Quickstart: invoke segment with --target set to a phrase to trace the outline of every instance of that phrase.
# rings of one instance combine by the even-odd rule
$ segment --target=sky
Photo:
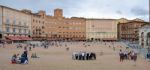
[[[140,18],[146,21],[150,20],[149,19],[149,0],[0,0],[0,5],[6,6],[20,10],[23,9],[28,9],[35,13],[39,11],[40,10],[44,10],[49,15],[53,15],[53,10],[57,8],[59,8],[63,9],[63,13],[65,17],[77,17],[94,18],[102,18],[115,19],[124,18],[131,19]]]

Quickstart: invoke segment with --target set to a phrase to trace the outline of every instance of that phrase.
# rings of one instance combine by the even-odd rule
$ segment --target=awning
[[[22,40],[33,40],[31,38],[27,37],[20,37],[22,36],[18,37]]]
[[[31,38],[23,36],[6,36],[6,38],[10,40],[15,40],[13,41],[18,40],[33,40]]]
[[[7,39],[12,40],[21,40],[21,39],[15,36],[6,36]]]
[[[116,40],[118,39],[112,38],[103,38],[100,40]]]

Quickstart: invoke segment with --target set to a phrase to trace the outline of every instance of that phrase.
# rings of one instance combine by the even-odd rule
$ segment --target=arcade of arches
[[[146,26],[146,27],[141,28],[139,32],[139,43],[142,48],[150,48],[150,26]]]

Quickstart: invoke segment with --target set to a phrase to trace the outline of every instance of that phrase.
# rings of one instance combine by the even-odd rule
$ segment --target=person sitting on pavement
[[[17,56],[18,55],[14,54],[11,59],[11,63],[14,64],[18,63],[16,62]]]
[[[27,51],[24,51],[23,55],[22,53],[20,60],[22,61],[19,63],[24,64],[28,64],[28,60]]]

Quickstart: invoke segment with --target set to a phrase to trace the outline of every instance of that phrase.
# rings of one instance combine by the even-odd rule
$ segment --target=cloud
[[[79,16],[77,17],[81,16],[89,18],[121,18],[123,17],[129,19],[141,18],[145,20],[148,20],[148,17],[146,16],[150,15],[148,13],[148,9],[149,3],[148,5],[148,0],[131,0],[133,1],[129,0],[108,0],[110,1],[102,0],[86,0],[86,2],[82,2],[78,3],[78,6],[80,7],[72,9],[69,10],[70,14],[66,15],[67,16],[69,17],[74,16]],[[138,8],[133,9],[133,7],[134,7],[136,6],[139,8],[137,9]],[[132,13],[131,11],[132,9]]]
[[[120,15],[123,14],[122,11],[118,10],[118,11],[115,12]]]
[[[149,6],[148,2],[149,0],[116,0],[83,0],[1,0],[0,3],[1,5],[5,5],[13,8],[20,9],[24,9],[24,8],[32,10],[33,12],[37,12],[39,10],[45,10],[49,15],[53,14],[53,10],[56,8],[62,8],[64,12],[64,16],[66,17],[70,17],[74,16],[79,17],[98,18],[122,18],[122,17],[130,19],[137,18],[139,17],[143,19],[148,19],[147,16],[149,15],[148,12],[148,6]]]
[[[144,8],[138,7],[134,7],[131,9],[131,13],[132,13],[137,16],[144,16],[149,14],[149,11]]]

